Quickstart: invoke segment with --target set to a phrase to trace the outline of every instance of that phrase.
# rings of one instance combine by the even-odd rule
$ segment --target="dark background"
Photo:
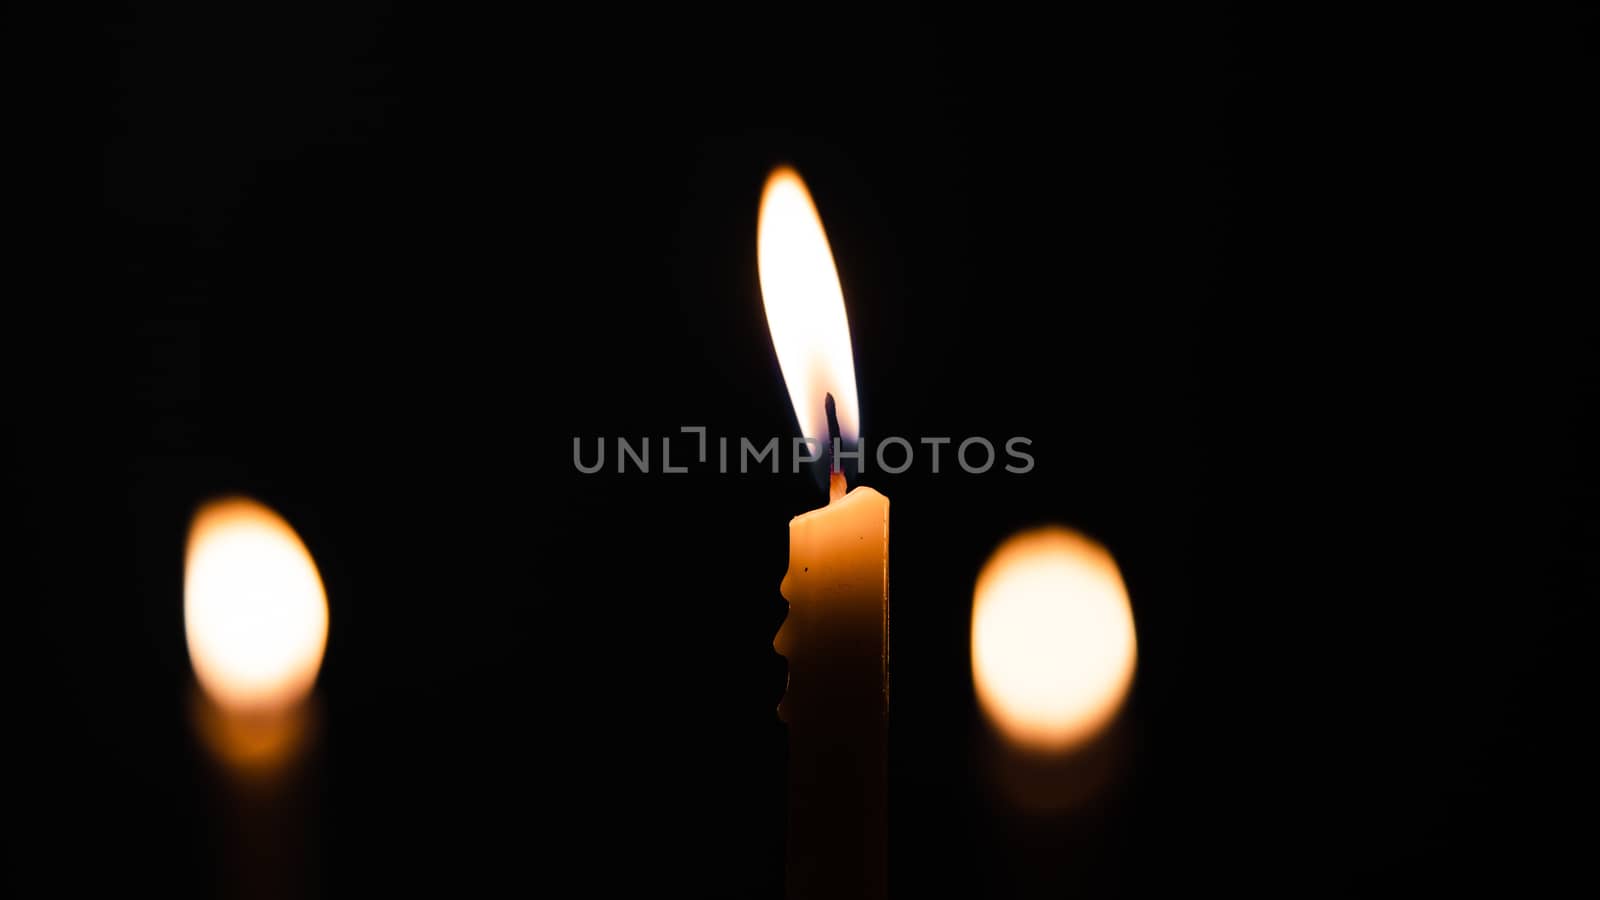
[[[420,889],[780,896],[783,850],[782,661],[772,653],[790,516],[822,502],[808,476],[578,474],[572,438],[661,436],[688,424],[763,439],[795,428],[761,313],[753,252],[758,191],[773,163],[799,166],[825,219],[847,297],[867,434],[1032,437],[1033,473],[868,475],[893,500],[892,872],[894,894],[1165,896],[1179,889],[1308,895],[1551,885],[1579,868],[1589,699],[1584,608],[1596,595],[1597,395],[1591,283],[1563,270],[1593,245],[1583,86],[1593,83],[1591,13],[1539,21],[1270,18],[1228,8],[1069,9],[1051,23],[1016,14],[793,6],[644,14],[412,10],[347,3],[315,11],[127,9],[71,24],[20,14],[6,39],[15,82],[15,284],[6,301],[6,687],[5,876],[27,897],[145,885],[172,896],[213,894],[218,884],[217,796],[185,718],[190,676],[181,621],[182,541],[194,504],[219,491],[247,491],[283,512],[316,555],[331,596],[311,891],[327,897]],[[1125,572],[1139,630],[1140,660],[1113,783],[1070,822],[1025,821],[1003,811],[987,781],[967,647],[971,584],[986,554],[1012,530],[1049,520],[1075,525],[1108,544]]]

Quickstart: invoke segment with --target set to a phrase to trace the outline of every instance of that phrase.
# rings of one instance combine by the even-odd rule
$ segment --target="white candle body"
[[[879,898],[886,896],[887,748],[889,617],[888,592],[888,499],[869,487],[859,487],[827,506],[796,517],[790,522],[790,562],[781,590],[791,609],[773,644],[788,661],[790,683],[778,710],[790,734],[788,894],[790,898]]]

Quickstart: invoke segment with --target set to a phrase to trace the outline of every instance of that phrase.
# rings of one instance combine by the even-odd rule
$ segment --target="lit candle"
[[[773,644],[787,660],[790,681],[778,712],[789,728],[789,819],[787,882],[790,898],[880,898],[886,896],[886,731],[888,708],[888,499],[868,486],[848,490],[837,460],[830,451],[829,504],[791,519],[789,568],[780,586],[790,611]],[[842,291],[822,223],[806,187],[794,170],[782,167],[770,175],[763,193],[758,228],[758,270],[772,342],[804,437],[835,438],[842,446],[859,438],[859,420],[852,353]]]
[[[220,774],[223,861],[221,895],[235,897],[304,896],[308,890],[310,861],[308,828],[314,821],[307,763],[315,742],[316,716],[311,694],[325,651],[329,611],[318,569],[295,531],[276,512],[251,499],[234,497],[205,503],[195,514],[190,530],[185,563],[184,606],[187,644],[199,687],[193,707],[195,727]]]

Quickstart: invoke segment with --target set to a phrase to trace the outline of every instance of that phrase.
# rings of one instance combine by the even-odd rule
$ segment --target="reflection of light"
[[[204,746],[235,775],[269,779],[284,773],[286,765],[296,761],[312,741],[319,724],[318,709],[314,703],[302,703],[263,714],[237,714],[220,706],[198,692],[191,705],[191,719]]]
[[[197,511],[191,525],[187,550],[184,596],[187,645],[197,678],[208,697],[226,712],[248,714],[279,714],[295,706],[309,694],[319,670],[327,639],[328,609],[320,574],[306,547],[288,523],[272,510],[254,500],[236,497],[207,503]]]
[[[757,250],[759,279],[771,337],[803,436],[825,439],[829,433],[824,410],[825,395],[833,394],[841,436],[847,442],[859,437],[857,395],[848,322],[838,275],[823,224],[806,186],[794,168],[780,167],[771,173],[764,188],[758,220]]]
[[[1135,666],[1136,641],[1131,608],[1116,564],[1103,546],[1060,526],[1019,533],[1002,544],[985,564],[975,587],[972,629],[972,663],[978,698],[988,717],[1008,739],[1028,749],[1051,752],[1071,750],[1098,734],[1118,710],[1130,685]]]

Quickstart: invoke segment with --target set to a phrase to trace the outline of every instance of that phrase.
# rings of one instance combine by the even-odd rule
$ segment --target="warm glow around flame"
[[[803,436],[826,440],[829,434],[824,408],[826,394],[833,393],[841,437],[850,442],[859,438],[859,415],[849,327],[840,283],[823,224],[806,186],[794,168],[780,167],[769,176],[763,192],[758,223],[757,247],[759,278],[770,333]]]
[[[1104,547],[1079,534],[1056,526],[1015,534],[997,549],[981,571],[975,590],[972,629],[972,665],[978,697],[987,716],[1008,739],[1027,749],[1046,752],[1069,751],[1096,736],[1117,713],[1129,688],[1135,668],[1136,640],[1130,604],[1117,565]]]
[[[252,499],[236,497],[206,503],[195,513],[188,539],[184,593],[186,638],[196,676],[207,695],[222,708],[232,713],[277,713],[294,706],[309,694],[321,664],[328,633],[328,607],[319,572],[309,552],[291,526],[274,511]]]

